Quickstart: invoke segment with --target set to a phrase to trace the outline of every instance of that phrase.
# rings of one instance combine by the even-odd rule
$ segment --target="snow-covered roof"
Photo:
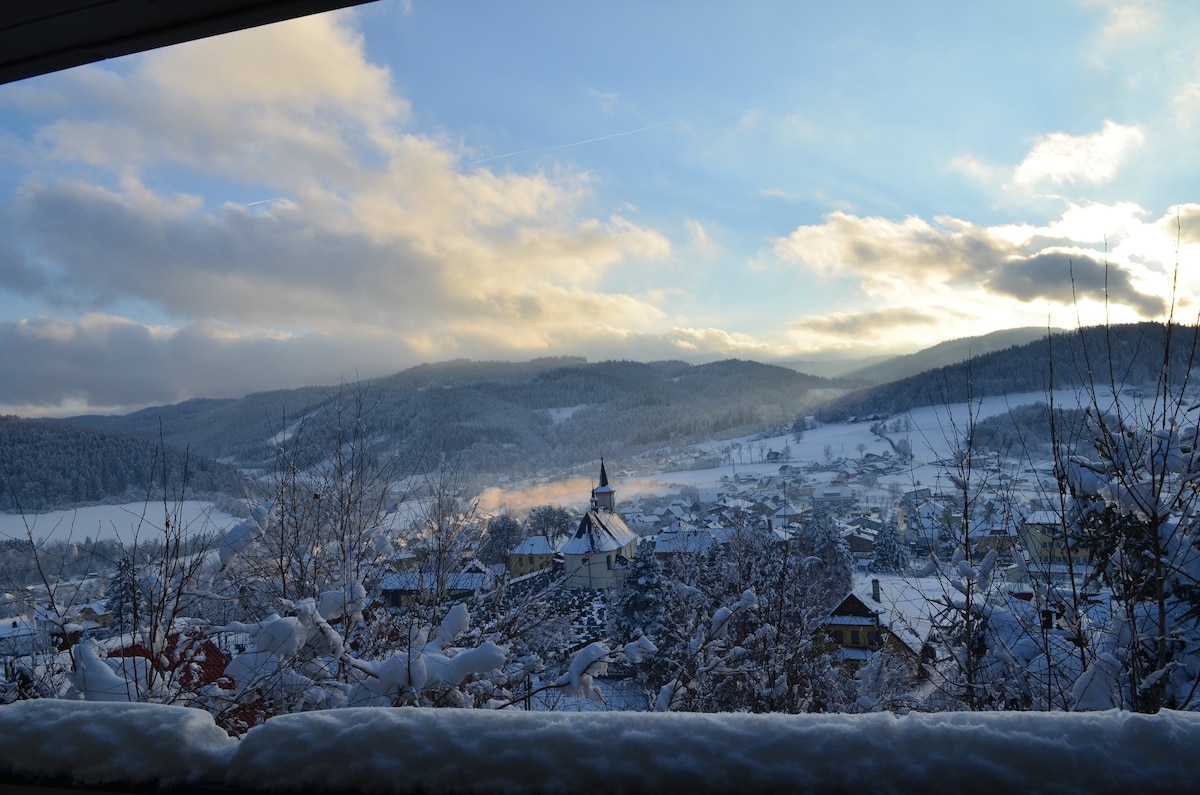
[[[431,572],[405,572],[388,574],[382,579],[381,590],[386,591],[413,592],[432,591],[437,589],[437,579]],[[474,571],[453,573],[444,576],[444,587],[450,591],[472,591],[489,588],[492,583],[492,575]]]
[[[871,574],[863,576],[856,576],[853,594],[873,611],[878,611],[880,623],[890,629],[892,633],[911,650],[919,653],[922,645],[932,629],[932,616],[942,608],[938,601],[944,598],[948,583],[940,577],[920,577],[892,574]],[[875,601],[872,580],[879,580],[879,601]]]
[[[815,489],[812,495],[812,499],[847,499],[853,497],[853,490],[848,486],[833,486],[831,485]]]
[[[14,617],[0,620],[0,638],[12,636],[22,636],[37,633],[37,628],[27,617]]]
[[[830,656],[835,659],[842,659],[860,663],[868,661],[873,653],[870,649],[865,648],[845,647],[840,647],[832,652]]]
[[[636,542],[637,537],[617,514],[601,509],[592,509],[585,514],[574,537],[567,541],[560,550],[565,555],[588,555],[593,553],[616,552],[631,542]]]
[[[846,615],[839,615],[827,619],[825,623],[833,624],[855,626],[876,626],[876,619],[873,617]]]
[[[528,538],[523,541],[513,550],[512,554],[517,555],[543,555],[554,554],[556,551],[547,537],[543,535],[536,535]]]
[[[689,527],[676,527],[664,531],[655,537],[655,554],[670,554],[701,553],[708,549],[713,542],[713,534],[706,529],[699,530]]]

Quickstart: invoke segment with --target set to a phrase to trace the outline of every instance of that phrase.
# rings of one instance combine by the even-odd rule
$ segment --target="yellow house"
[[[1087,565],[1091,563],[1090,552],[1081,545],[1067,545],[1062,518],[1057,512],[1043,510],[1033,512],[1022,521],[1020,527],[1020,540],[1026,552],[1029,564],[1066,564],[1069,558],[1071,563]]]
[[[542,534],[525,539],[508,555],[508,570],[510,577],[516,578],[551,567],[554,562],[556,551],[547,537]]]
[[[823,651],[829,652],[833,658],[855,668],[867,662],[874,653],[884,651],[894,658],[903,660],[915,666],[926,653],[923,638],[910,627],[924,623],[919,621],[900,620],[900,626],[892,626],[894,617],[886,606],[880,592],[880,579],[873,579],[870,593],[854,591],[847,595],[822,623],[823,639]],[[917,603],[917,609],[926,610],[926,606]],[[894,596],[890,595],[892,601],[898,603]]]

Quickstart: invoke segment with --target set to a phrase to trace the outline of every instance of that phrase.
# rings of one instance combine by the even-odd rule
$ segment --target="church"
[[[610,486],[603,460],[601,460],[599,485],[593,489],[589,509],[583,517],[575,534],[561,549],[567,589],[601,590],[620,583],[637,549],[638,536],[630,530],[615,510],[615,490]]]

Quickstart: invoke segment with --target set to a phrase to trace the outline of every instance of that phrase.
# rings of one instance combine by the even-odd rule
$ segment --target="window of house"
[[[851,631],[851,645],[861,645],[860,631]]]

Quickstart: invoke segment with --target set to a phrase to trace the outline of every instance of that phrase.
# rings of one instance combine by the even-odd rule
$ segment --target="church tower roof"
[[[608,477],[603,459],[601,460],[599,486],[592,490],[592,498],[591,502],[593,508],[602,508],[615,513],[615,489],[609,485]]]

